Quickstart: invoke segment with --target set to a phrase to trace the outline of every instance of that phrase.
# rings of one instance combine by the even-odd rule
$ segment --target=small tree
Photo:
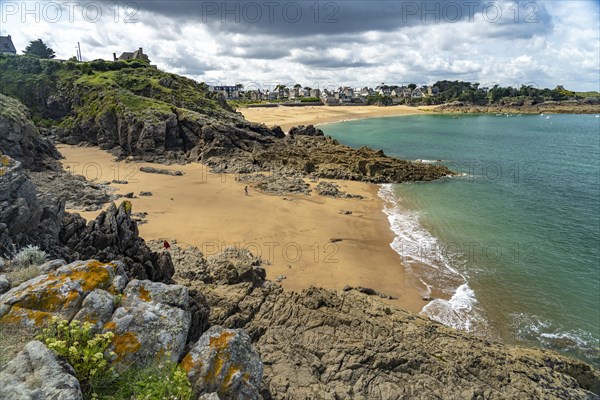
[[[29,55],[40,58],[49,59],[55,58],[55,54],[53,50],[44,43],[41,39],[34,40],[36,41],[31,41],[24,51],[24,54]]]

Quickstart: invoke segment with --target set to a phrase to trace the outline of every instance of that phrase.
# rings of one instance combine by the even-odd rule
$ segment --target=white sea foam
[[[545,347],[557,350],[573,352],[584,354],[589,359],[594,360],[600,360],[600,340],[590,333],[580,329],[572,330],[565,329],[559,325],[541,317],[524,313],[511,313],[512,327],[517,339],[523,341],[531,341],[540,343]]]
[[[422,310],[421,313],[436,321],[455,328],[470,331],[477,325],[481,323],[481,320],[474,308],[477,303],[474,292],[466,282],[456,289],[456,291],[450,300],[436,299],[427,304]]]
[[[437,321],[449,326],[470,331],[477,325],[483,322],[476,308],[477,301],[474,293],[467,283],[467,277],[459,272],[451,263],[452,255],[440,245],[439,241],[422,226],[419,213],[402,209],[397,201],[391,184],[384,184],[379,191],[379,195],[385,202],[384,211],[388,217],[391,229],[397,235],[390,246],[399,254],[408,273],[412,274],[427,288],[425,295],[429,296],[433,288],[451,299],[434,299],[422,309],[421,313]]]

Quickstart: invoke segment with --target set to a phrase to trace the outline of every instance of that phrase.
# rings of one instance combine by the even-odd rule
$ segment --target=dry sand
[[[272,280],[281,274],[287,278],[281,283],[287,290],[300,290],[312,286],[341,290],[345,285],[369,287],[398,299],[389,302],[416,313],[425,305],[415,283],[407,279],[399,256],[389,245],[394,237],[382,208],[382,201],[377,195],[378,186],[356,182],[338,181],[344,191],[365,196],[364,200],[327,198],[316,194],[281,197],[263,194],[250,187],[249,196],[244,195],[244,183],[235,181],[235,175],[214,175],[202,164],[166,167],[157,167],[185,171],[183,177],[143,173],[138,170],[141,166],[153,164],[116,162],[110,154],[97,148],[60,145],[59,149],[64,156],[63,165],[68,166],[72,172],[102,181],[127,180],[127,185],[112,184],[120,194],[132,192],[138,197],[140,191],[152,191],[153,197],[139,197],[131,200],[134,212],[148,212],[147,223],[139,226],[141,236],[146,240],[161,239],[176,239],[179,245],[195,245],[209,256],[228,246],[246,246],[252,253],[270,261],[271,265],[266,265],[267,277]],[[79,212],[87,219],[94,218],[99,212]],[[353,215],[340,215],[339,210],[351,210]],[[331,239],[343,239],[333,243]]]
[[[253,122],[263,123],[269,126],[280,125],[284,131],[288,131],[293,126],[313,124],[317,125],[356,119],[405,115],[431,113],[436,106],[428,106],[412,107],[399,105],[397,106],[384,107],[374,106],[321,106],[287,107],[283,106],[263,108],[247,108],[239,109],[246,119]]]

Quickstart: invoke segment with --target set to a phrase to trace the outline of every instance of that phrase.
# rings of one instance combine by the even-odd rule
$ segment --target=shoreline
[[[374,106],[315,106],[293,107],[261,108],[245,108],[237,110],[249,121],[259,123],[263,123],[268,126],[279,125],[284,131],[288,131],[291,127],[302,125],[320,125],[373,118],[386,117],[392,117],[410,115],[422,115],[431,114],[437,106],[425,106],[413,107],[402,105],[384,107]]]
[[[364,200],[323,197],[317,194],[280,196],[261,193],[249,185],[250,196],[243,195],[246,182],[238,182],[232,174],[213,174],[202,164],[193,164],[170,166],[160,165],[160,168],[184,171],[184,176],[157,175],[139,172],[139,167],[157,164],[116,162],[111,154],[97,148],[59,145],[58,149],[64,156],[63,165],[70,165],[73,173],[82,173],[86,165],[94,165],[88,172],[99,181],[128,180],[128,184],[111,184],[117,194],[133,193],[133,212],[147,212],[146,223],[139,225],[140,236],[147,240],[177,240],[178,246],[197,246],[207,257],[233,245],[245,248],[270,262],[265,267],[268,279],[274,281],[279,277],[286,277],[279,283],[287,290],[300,291],[312,286],[340,290],[346,286],[370,288],[393,298],[381,300],[418,314],[427,303],[423,298],[425,287],[420,287],[406,272],[399,255],[391,246],[395,236],[383,211],[384,201],[378,195],[379,185],[350,181],[323,180],[337,183],[343,191],[364,196]],[[78,213],[88,220],[95,218],[101,211],[87,212],[68,210]],[[151,197],[139,197],[140,190],[154,193]],[[340,210],[351,210],[351,215],[341,215]],[[317,183],[307,181],[313,188]]]
[[[543,105],[527,107],[501,106],[453,106],[447,105],[415,106],[397,105],[385,107],[371,105],[369,106],[320,106],[253,108],[243,108],[238,110],[247,120],[269,126],[279,125],[286,132],[292,127],[300,125],[309,125],[320,126],[329,124],[376,118],[394,117],[412,115],[439,115],[466,114],[470,115],[481,114],[491,115],[499,113],[521,114],[526,115],[553,114],[600,114],[600,105],[582,105],[578,106],[560,105]]]

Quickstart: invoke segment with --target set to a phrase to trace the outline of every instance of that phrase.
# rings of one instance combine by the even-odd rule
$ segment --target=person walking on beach
[[[167,240],[164,240],[163,245],[164,249],[168,251],[170,248],[171,247]]]
[[[248,190],[248,186],[245,186],[244,188],[244,192],[246,196],[249,196]]]

